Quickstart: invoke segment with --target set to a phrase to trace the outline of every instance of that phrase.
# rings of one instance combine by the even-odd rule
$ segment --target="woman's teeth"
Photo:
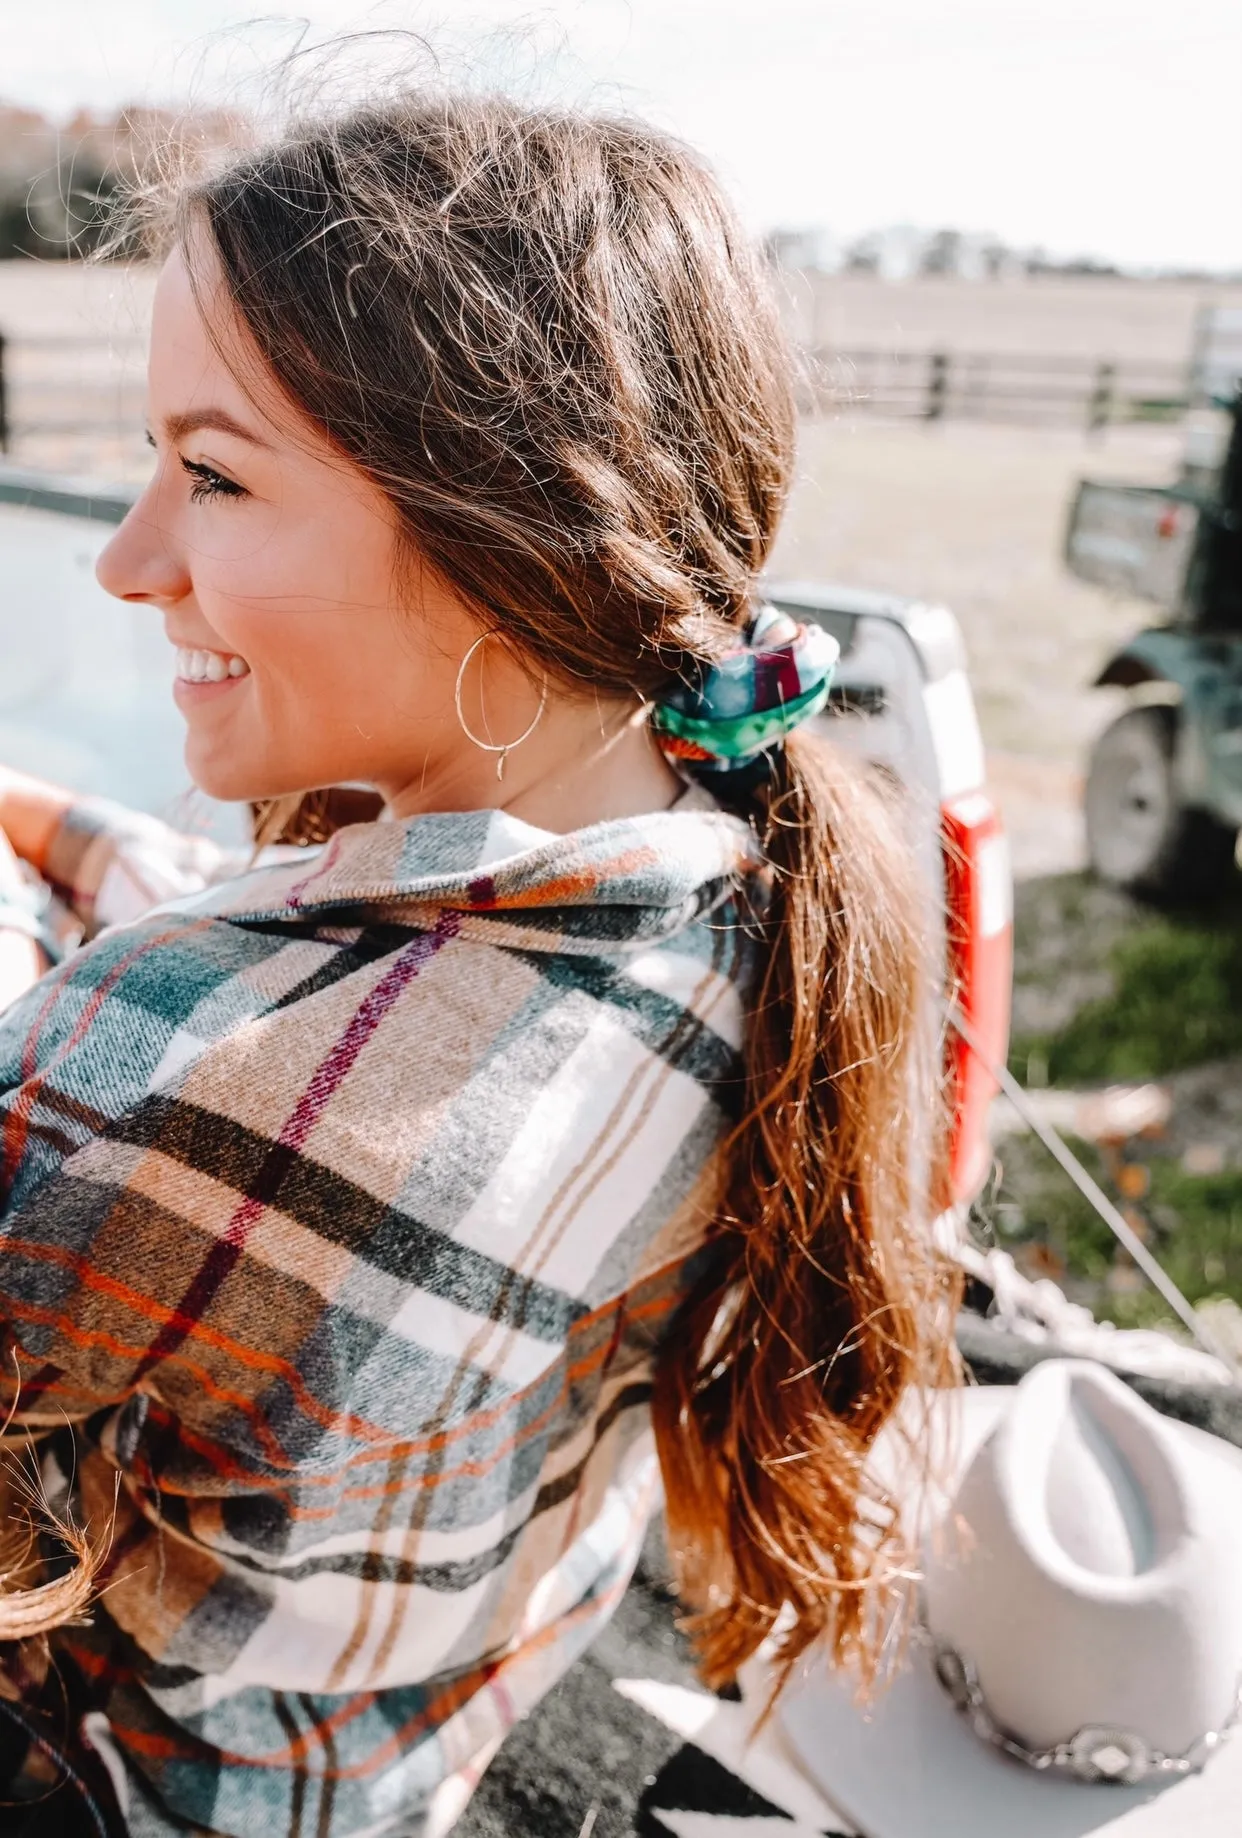
[[[192,683],[219,682],[231,677],[240,677],[249,674],[249,666],[240,656],[209,651],[178,648],[176,655],[176,669],[179,678]]]

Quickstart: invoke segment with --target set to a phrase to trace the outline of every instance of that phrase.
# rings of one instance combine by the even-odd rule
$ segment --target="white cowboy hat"
[[[856,1707],[853,1681],[817,1661],[792,1682],[777,1708],[786,1736],[805,1770],[867,1838],[1237,1838],[1242,1831],[1242,1728],[1233,1734],[1242,1686],[1242,1450],[1157,1414],[1110,1372],[1087,1361],[1052,1360],[1035,1367],[1017,1386],[946,1393],[938,1410],[960,1407],[953,1479],[924,1517],[920,1628],[897,1679],[867,1712]]]

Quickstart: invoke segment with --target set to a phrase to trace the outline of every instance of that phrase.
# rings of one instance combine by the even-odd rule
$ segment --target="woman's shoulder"
[[[287,854],[99,933],[0,1021],[0,1094],[34,1076],[50,1082],[101,1120],[115,1120],[157,1093],[232,1117],[269,1136],[314,1104],[316,1141],[345,1167],[368,1136],[410,1142],[423,1128],[441,1143],[443,1167],[484,1163],[497,1127],[516,1139],[528,1130],[572,1159],[609,1128],[610,1106],[659,1105],[675,1136],[736,1080],[750,954],[737,896],[739,839],[708,809],[552,837],[475,812],[461,819],[356,826],[319,849]],[[636,1140],[651,1137],[650,1117],[628,1126]],[[385,1186],[392,1177],[367,1168],[361,1178]]]
[[[631,919],[620,937],[590,939],[571,916],[610,906],[583,896],[578,868],[617,861],[600,838],[562,848],[563,884],[548,869],[529,908],[513,901],[522,873],[510,848],[476,865],[494,884],[451,906],[445,883],[464,869],[442,858],[438,898],[402,899],[392,860],[359,905],[371,842],[267,867],[100,934],[0,1021],[0,1135],[6,1151],[0,1233],[10,1254],[7,1292],[38,1302],[47,1257],[73,1267],[90,1290],[93,1330],[129,1347],[136,1317],[130,1302],[113,1320],[115,1283],[132,1283],[135,1251],[150,1320],[175,1312],[205,1249],[227,1236],[228,1283],[210,1310],[209,1331],[244,1320],[268,1352],[290,1312],[325,1310],[322,1334],[340,1337],[342,1399],[355,1397],[354,1351],[382,1328],[382,1420],[438,1395],[446,1360],[478,1361],[495,1342],[498,1389],[542,1381],[576,1323],[590,1336],[632,1289],[653,1321],[674,1295],[667,1273],[700,1240],[715,1192],[715,1157],[741,1087],[741,1004],[727,914],[731,876],[720,853],[701,878],[659,859],[660,840],[648,833],[654,873],[631,859],[603,878],[603,890]],[[133,1364],[99,1354],[90,1384],[111,1394]],[[82,1361],[59,1339],[38,1353],[76,1372]],[[431,874],[424,837],[417,869],[421,897]],[[199,1412],[191,1383],[174,1407]]]

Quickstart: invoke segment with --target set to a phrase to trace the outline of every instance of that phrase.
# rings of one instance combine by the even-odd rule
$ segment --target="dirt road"
[[[996,788],[1005,806],[1020,872],[1041,873],[1077,866],[1082,851],[1077,806],[1081,765],[1090,739],[1117,705],[1109,694],[1087,688],[1111,648],[1147,618],[1143,606],[1111,599],[1069,578],[1059,560],[1066,514],[1075,481],[1084,474],[1158,482],[1174,472],[1180,436],[1164,429],[1114,429],[1096,444],[1079,432],[947,422],[926,427],[844,416],[803,426],[797,485],[778,548],[777,569],[790,575],[813,576],[942,600],[954,610],[965,633],[975,694]]]

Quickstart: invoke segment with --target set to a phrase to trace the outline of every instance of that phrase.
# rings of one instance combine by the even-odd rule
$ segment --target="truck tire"
[[[1085,817],[1088,859],[1093,870],[1102,880],[1162,902],[1208,900],[1224,892],[1234,874],[1238,831],[1202,809],[1186,807],[1180,802],[1174,766],[1178,716],[1176,708],[1157,705],[1129,708],[1097,740],[1090,759],[1085,790]]]

